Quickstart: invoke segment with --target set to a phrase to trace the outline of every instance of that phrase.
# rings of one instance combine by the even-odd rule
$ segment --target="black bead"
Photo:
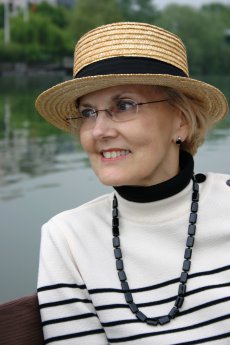
[[[118,209],[114,208],[112,211],[112,216],[114,217],[118,217]]]
[[[193,191],[196,192],[194,191],[199,192],[199,184],[196,182],[194,182],[193,185]]]
[[[117,199],[115,195],[114,194],[113,203],[113,208],[116,208],[118,205]]]
[[[185,260],[183,264],[183,270],[185,271],[189,271],[190,270],[191,262],[192,261],[186,260]]]
[[[115,258],[118,259],[122,258],[122,256],[121,249],[119,248],[115,248],[114,251]]]
[[[124,266],[123,264],[123,260],[119,260],[119,258],[116,262],[116,266],[117,270],[123,270]]]
[[[192,194],[192,201],[198,202],[199,200],[199,192],[198,191],[194,191]]]
[[[158,321],[157,319],[147,319],[146,323],[147,321],[147,324],[155,326],[157,326],[159,322]]]
[[[169,315],[169,317],[173,319],[178,313],[179,312],[178,308],[174,306],[171,310],[168,315]]]
[[[129,307],[133,313],[136,313],[138,310],[138,308],[136,304],[132,302],[133,303],[129,303]]]
[[[167,316],[161,317],[159,318],[159,322],[162,326],[163,325],[169,322],[170,320],[169,316],[167,315]]]
[[[125,292],[129,291],[129,286],[127,282],[125,281],[121,281],[121,286],[123,291]]]
[[[180,296],[184,296],[186,292],[186,285],[182,284],[179,285],[178,294]]]
[[[175,305],[178,309],[179,308],[183,305],[184,299],[184,297],[178,296],[176,300]]]
[[[191,207],[191,212],[197,212],[198,210],[198,203],[196,202],[192,202]]]
[[[119,273],[118,274],[120,281],[123,281],[127,279],[125,272],[122,270],[117,272]]]
[[[182,283],[186,283],[188,278],[188,273],[186,272],[182,272],[180,278],[180,282]]]
[[[120,242],[119,237],[113,237],[113,247],[115,247],[115,248],[120,246]]]
[[[190,248],[186,248],[185,251],[184,258],[186,259],[190,259],[192,255],[192,249]]]
[[[196,229],[196,225],[194,224],[189,224],[188,230],[188,234],[192,236],[196,235],[195,234]]]
[[[205,181],[206,180],[206,176],[204,174],[200,173],[199,173],[195,175],[196,181],[199,183],[201,183]]]
[[[147,318],[146,315],[145,315],[140,311],[139,310],[136,314],[136,316],[139,320],[143,322],[146,321]]]
[[[119,230],[118,226],[114,226],[112,227],[113,235],[114,236],[119,236]]]
[[[195,213],[190,213],[189,222],[192,224],[196,223],[197,219],[197,214]]]
[[[194,238],[190,236],[188,236],[186,244],[187,247],[193,247],[194,242]]]
[[[127,303],[129,303],[133,302],[133,298],[131,293],[129,292],[125,292],[125,298]]]
[[[119,225],[119,219],[117,218],[113,218],[112,221],[112,226],[114,227],[118,227]]]

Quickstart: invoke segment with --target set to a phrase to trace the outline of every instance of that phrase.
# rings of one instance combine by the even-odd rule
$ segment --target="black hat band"
[[[115,74],[165,74],[183,77],[187,77],[187,75],[180,69],[172,65],[162,61],[156,59],[141,57],[114,57],[112,58],[104,59],[90,64],[81,69],[76,75],[75,78],[80,78],[93,76]]]

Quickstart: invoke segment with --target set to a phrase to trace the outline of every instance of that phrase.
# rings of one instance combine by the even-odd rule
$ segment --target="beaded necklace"
[[[119,236],[119,226],[118,203],[116,196],[114,195],[113,201],[112,218],[112,225],[113,241],[114,253],[118,275],[121,285],[122,291],[124,294],[125,299],[132,313],[136,315],[137,319],[150,325],[156,326],[157,325],[163,325],[169,322],[178,315],[179,311],[183,304],[186,292],[186,285],[191,264],[192,248],[194,244],[194,238],[196,230],[197,213],[198,209],[199,193],[199,186],[197,182],[196,177],[193,175],[192,179],[193,183],[192,189],[192,193],[191,210],[189,218],[188,232],[188,236],[186,242],[186,246],[184,254],[184,259],[182,268],[182,272],[180,276],[178,292],[174,305],[167,315],[153,318],[150,318],[140,311],[138,307],[135,303],[128,283],[126,274],[124,268],[124,263],[122,258],[121,243]]]

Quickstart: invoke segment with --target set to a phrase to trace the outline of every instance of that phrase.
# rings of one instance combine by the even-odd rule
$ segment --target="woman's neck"
[[[124,186],[114,187],[114,188],[120,196],[129,201],[137,202],[142,203],[151,202],[164,199],[174,195],[178,193],[184,189],[189,183],[193,174],[194,164],[193,157],[189,153],[185,151],[180,151],[180,170],[178,174],[172,178],[164,182],[151,186],[146,187],[140,186]]]

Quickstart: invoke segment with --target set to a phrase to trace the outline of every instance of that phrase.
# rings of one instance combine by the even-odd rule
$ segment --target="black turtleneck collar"
[[[138,202],[140,203],[151,202],[164,199],[174,195],[178,193],[184,189],[189,183],[192,177],[193,173],[194,165],[194,161],[192,155],[185,151],[180,151],[180,170],[179,174],[172,178],[164,182],[151,186],[124,186],[114,187],[120,196],[129,201]]]

